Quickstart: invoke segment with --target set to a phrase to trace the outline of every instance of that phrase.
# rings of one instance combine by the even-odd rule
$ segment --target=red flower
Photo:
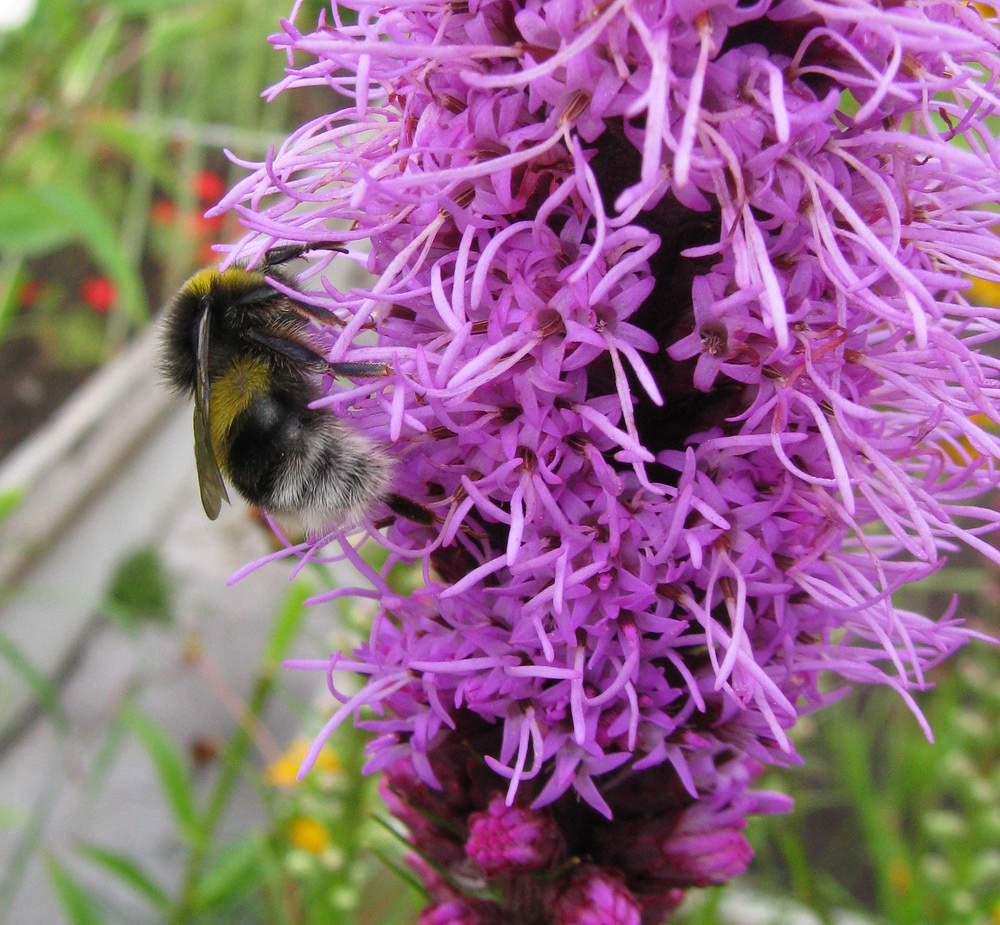
[[[154,223],[163,226],[173,225],[177,220],[177,208],[174,201],[166,199],[159,199],[153,202],[151,209],[151,216]]]
[[[80,295],[83,301],[99,314],[105,314],[113,308],[117,301],[117,291],[113,282],[105,277],[97,277],[91,276],[83,280],[80,289]]]
[[[35,304],[44,288],[44,284],[40,280],[34,279],[23,281],[18,291],[18,301],[20,306],[25,308],[30,307]]]
[[[213,236],[220,231],[225,218],[223,215],[207,216],[196,212],[190,218],[189,225],[191,232],[196,235]]]
[[[150,211],[152,222],[163,227],[180,224],[184,233],[196,239],[215,238],[221,230],[225,216],[206,217],[197,207],[192,211],[179,212],[177,205],[173,200],[160,199],[153,203]],[[206,259],[210,262],[216,262],[218,255],[211,251]],[[206,260],[204,253],[200,253],[199,260]]]
[[[192,181],[192,189],[202,203],[215,203],[225,194],[227,187],[225,178],[214,171],[202,170],[195,174]]]

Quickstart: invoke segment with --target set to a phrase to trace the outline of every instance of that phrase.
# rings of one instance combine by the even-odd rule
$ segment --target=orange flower
[[[297,777],[298,771],[312,743],[306,738],[296,738],[279,758],[266,767],[265,776],[269,784],[278,787],[290,788],[296,786],[298,782]],[[321,772],[334,773],[340,770],[340,762],[336,755],[328,749],[323,749],[313,767]]]
[[[978,458],[981,454],[974,449],[967,438],[963,436],[957,439],[957,447],[953,444],[942,444],[942,448],[953,461],[959,464],[964,464],[969,460]],[[974,414],[969,417],[969,421],[992,433],[996,433],[996,427],[991,420],[984,414]]]
[[[898,894],[905,894],[912,888],[913,878],[908,866],[900,858],[895,858],[889,863],[888,874],[889,880],[894,890]]]
[[[326,829],[314,819],[306,817],[299,817],[291,821],[288,826],[289,839],[295,847],[317,855],[323,852],[329,844],[329,839]]]
[[[977,305],[988,305],[993,306],[1000,305],[1000,283],[986,280],[979,278],[971,278],[972,286],[966,291],[970,302]]]

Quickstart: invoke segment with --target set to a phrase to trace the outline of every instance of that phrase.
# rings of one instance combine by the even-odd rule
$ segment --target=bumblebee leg
[[[324,357],[299,342],[269,335],[255,329],[248,329],[243,333],[246,338],[292,361],[297,365],[302,366],[314,372],[321,373],[325,372],[329,369],[330,365]]]
[[[386,376],[389,370],[385,364],[376,362],[345,362],[329,363],[324,357],[299,342],[265,334],[253,328],[245,332],[246,338],[314,372],[342,376],[350,378],[373,378]]]
[[[330,241],[325,241],[306,244],[285,245],[272,248],[267,251],[257,269],[264,272],[268,269],[278,266],[300,257],[307,252],[315,250],[332,250],[347,253],[346,249],[339,243]]]
[[[373,378],[388,376],[388,368],[386,364],[377,362],[337,362],[327,364],[327,368],[330,373],[348,378]]]
[[[256,268],[257,271],[265,274],[288,262],[298,258],[309,251],[326,250],[348,252],[339,242],[323,241],[309,244],[284,245],[272,248],[267,251]],[[289,300],[297,312],[324,325],[343,323],[329,310],[294,299]],[[267,292],[273,297],[273,290],[267,286]]]
[[[343,326],[344,322],[327,309],[316,306],[306,304],[297,300],[291,300],[292,308],[298,313],[304,315],[308,318],[319,322],[328,326],[335,323]]]
[[[281,297],[297,313],[326,326],[344,323],[329,310],[321,307],[310,305],[279,292],[272,286],[268,284],[263,284],[250,290],[234,301],[232,308],[236,310],[242,310],[269,303]],[[274,267],[263,263],[261,272],[266,272]]]
[[[401,517],[405,519],[423,526],[431,526],[443,524],[445,519],[430,509],[395,492],[391,492],[383,497],[383,501],[395,517]],[[484,537],[475,530],[468,524],[463,522],[460,526],[461,532],[475,541],[481,544]],[[388,517],[376,522],[375,526],[380,529],[388,526],[393,522],[394,517]]]
[[[389,493],[385,499],[385,503],[393,513],[406,519],[425,526],[432,526],[435,522],[440,523],[441,519],[429,509],[413,501],[395,493]]]
[[[331,312],[324,308],[308,305],[300,301],[285,297],[283,293],[279,293],[270,285],[264,284],[248,291],[233,302],[232,309],[238,311],[249,309],[275,301],[278,297],[287,298],[287,302],[295,312],[325,325],[330,325],[334,323],[343,323]]]

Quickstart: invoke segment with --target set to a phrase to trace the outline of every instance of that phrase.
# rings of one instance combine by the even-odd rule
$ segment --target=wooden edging
[[[149,433],[176,406],[174,398],[162,388],[156,362],[156,325],[152,326],[133,344],[84,383],[42,429],[14,450],[0,466],[0,499],[13,508],[0,524],[0,588],[8,586],[19,578],[139,446]]]

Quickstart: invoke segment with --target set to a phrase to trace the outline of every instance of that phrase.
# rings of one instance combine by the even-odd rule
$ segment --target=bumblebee
[[[316,326],[334,322],[332,312],[302,302],[272,286],[266,276],[293,292],[295,284],[283,266],[311,249],[343,250],[330,242],[305,246],[284,246],[270,249],[255,268],[237,265],[225,270],[205,269],[195,274],[181,288],[166,311],[162,327],[161,356],[163,373],[175,391],[194,397],[194,445],[202,504],[210,520],[218,517],[223,499],[228,502],[226,480],[251,504],[312,532],[358,519],[370,506],[388,498],[391,469],[388,454],[328,411],[309,406],[322,395],[320,376],[327,374],[359,378],[386,375],[385,366],[377,363],[330,363],[321,355]]]

